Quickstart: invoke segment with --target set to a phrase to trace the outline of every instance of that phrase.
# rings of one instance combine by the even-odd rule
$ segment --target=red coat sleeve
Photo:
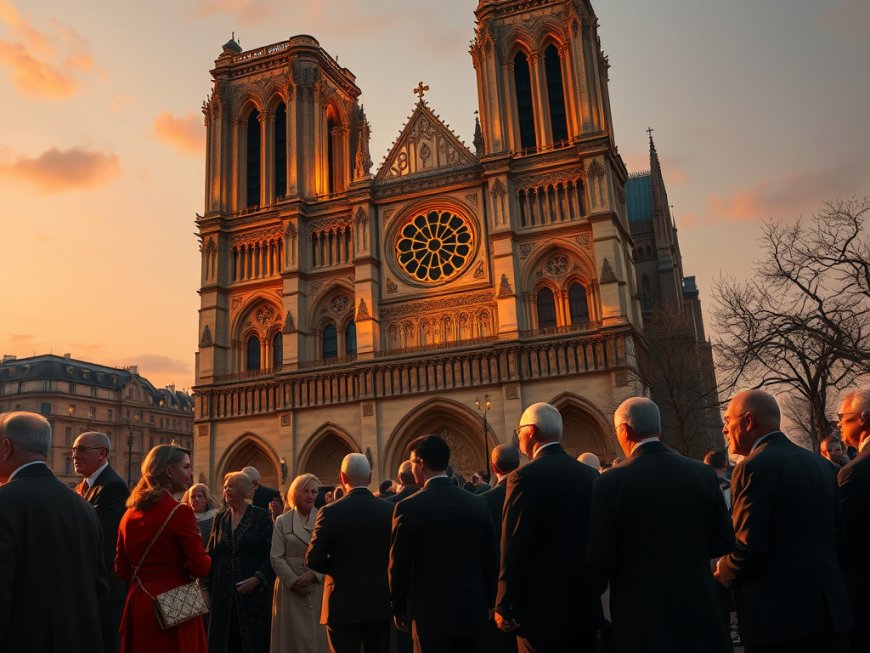
[[[125,545],[125,535],[128,512],[124,514],[120,523],[116,543],[114,566],[115,575],[119,578],[126,581],[130,581],[132,576],[132,569]]]
[[[202,542],[201,535],[197,525],[193,511],[189,506],[182,504],[173,516],[172,525],[181,547],[185,559],[184,564],[185,569],[192,577],[199,578],[207,576],[210,570],[212,561],[206,552]]]

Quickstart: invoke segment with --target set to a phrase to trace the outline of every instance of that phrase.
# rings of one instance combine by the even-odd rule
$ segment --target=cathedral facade
[[[477,27],[470,54],[477,76],[479,120],[472,149],[464,145],[426,102],[422,82],[414,110],[379,170],[373,170],[368,150],[369,128],[354,76],[307,35],[246,51],[230,40],[214,64],[214,90],[203,107],[207,129],[205,211],[197,220],[202,258],[196,388],[195,463],[199,477],[218,486],[224,473],[251,463],[260,469],[266,484],[284,487],[298,472],[314,472],[326,484],[337,482],[338,463],[347,452],[363,452],[372,460],[375,480],[393,477],[411,438],[429,432],[442,432],[452,447],[454,468],[466,475],[485,466],[487,446],[510,441],[525,407],[540,400],[555,404],[565,418],[565,445],[573,455],[592,450],[607,462],[619,453],[610,422],[613,410],[623,399],[648,391],[636,371],[643,315],[625,193],[628,173],[613,140],[606,59],[597,36],[597,19],[588,0],[481,0],[475,12]]]

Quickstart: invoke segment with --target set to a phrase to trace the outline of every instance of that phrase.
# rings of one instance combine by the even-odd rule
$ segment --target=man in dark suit
[[[827,460],[790,442],[780,430],[780,410],[774,397],[760,390],[751,390],[739,394],[732,399],[724,416],[724,432],[733,453],[746,456],[732,474],[732,509],[736,542],[732,552],[718,561],[716,575],[724,587],[733,589],[741,637],[747,653],[823,653],[843,650],[852,622],[849,600],[837,560],[837,541],[844,529],[843,512],[839,502],[836,480]]]
[[[830,462],[835,471],[839,471],[844,465],[848,464],[849,458],[846,453],[846,449],[842,441],[835,436],[829,436],[821,440],[820,445],[820,455]]]
[[[616,653],[681,652],[727,653],[731,649],[728,627],[720,604],[717,585],[711,573],[710,560],[730,552],[734,539],[730,518],[713,468],[671,452],[661,441],[661,417],[656,403],[641,397],[625,400],[614,414],[615,434],[628,460],[600,477],[593,486],[590,534],[587,547],[588,560],[601,569],[610,581],[610,603]]]
[[[254,485],[255,490],[252,501],[252,505],[268,510],[270,502],[276,497],[280,498],[280,493],[275,489],[267,486],[261,485],[261,476],[259,472],[255,467],[247,466],[241,470],[251,481]]]
[[[365,455],[351,452],[342,460],[340,480],[347,493],[342,499],[325,506],[318,513],[315,526],[306,555],[306,565],[315,571],[326,574],[321,620],[327,627],[327,636],[332,653],[359,653],[362,646],[365,653],[384,653],[388,652],[391,613],[387,570],[389,557],[392,505],[372,495],[368,488],[371,481],[371,467]]]
[[[571,651],[575,653],[594,652],[596,645],[596,633],[603,620],[600,595],[604,588],[600,578],[595,577],[584,557],[589,526],[591,492],[597,473],[565,452],[559,442],[562,435],[562,419],[558,409],[546,403],[537,403],[525,409],[516,432],[520,449],[532,461],[509,475],[506,489],[501,540],[501,561],[495,619],[502,631],[517,633],[519,651],[533,653]]]
[[[398,630],[411,629],[417,653],[476,653],[483,650],[485,628],[493,601],[497,566],[494,528],[484,499],[455,486],[446,474],[450,453],[447,443],[437,435],[426,435],[409,444],[410,459],[420,491],[394,505],[389,570],[390,592],[395,623]]]
[[[502,444],[493,448],[490,459],[492,473],[496,476],[497,484],[490,490],[481,494],[487,503],[495,527],[497,543],[501,541],[502,516],[508,475],[518,468],[520,460],[518,447],[512,444]],[[516,636],[512,633],[505,632],[498,628],[494,621],[489,621],[487,629],[487,653],[516,653],[517,649]]]
[[[102,528],[102,543],[103,557],[109,582],[106,615],[106,619],[103,625],[104,648],[107,653],[120,650],[119,626],[127,591],[127,585],[114,575],[115,552],[119,523],[126,509],[126,501],[130,493],[127,485],[109,465],[108,456],[111,449],[111,441],[107,434],[93,431],[79,434],[72,449],[72,459],[75,471],[84,478],[75,490],[94,507]]]
[[[14,412],[0,415],[0,562],[0,651],[38,653],[99,653],[104,650],[102,632],[107,586],[107,579],[102,558],[100,523],[93,507],[54,476],[45,463],[51,446],[51,426],[42,416],[26,412]]]
[[[840,549],[841,566],[852,604],[855,625],[851,634],[851,652],[867,653],[870,649],[870,480],[870,391],[865,389],[847,394],[839,406],[838,425],[844,442],[859,451],[855,458],[843,466],[838,475],[840,496],[845,515],[847,535]]]
[[[398,470],[398,480],[401,487],[400,491],[393,495],[385,498],[386,501],[394,504],[410,496],[419,490],[410,461],[404,461],[400,466]]]

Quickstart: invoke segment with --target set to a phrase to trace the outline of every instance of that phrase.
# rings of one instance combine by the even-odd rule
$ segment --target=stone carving
[[[236,296],[232,298],[231,306],[232,310],[236,309],[242,304],[243,300],[244,299],[240,296]]]
[[[616,186],[616,192],[618,200],[620,204],[625,204],[625,197],[623,189],[621,186]]]
[[[485,277],[484,262],[480,261],[476,267],[473,274],[473,278],[477,279],[481,279]]]
[[[199,437],[203,437],[208,435],[209,429],[208,425],[206,424],[201,424],[203,425],[198,425],[197,429],[197,433]]]
[[[280,417],[280,425],[283,426],[290,426],[291,418],[290,413],[282,413]]]
[[[321,231],[338,230],[343,229],[351,225],[351,220],[350,215],[345,217],[325,219],[310,223],[308,231],[312,233]]]
[[[491,196],[494,198],[499,198],[503,196],[507,193],[507,189],[500,179],[496,179],[492,186],[490,190]]]
[[[285,334],[291,334],[296,332],[295,322],[291,311],[288,310],[286,313],[284,325],[282,331]]]
[[[386,283],[387,294],[393,294],[398,291],[398,287],[395,281],[388,277],[387,276]]]
[[[527,259],[534,247],[534,244],[530,243],[524,243],[519,246],[520,259]]]
[[[364,298],[361,298],[359,304],[356,317],[356,321],[358,322],[372,319],[368,309]]]
[[[359,225],[366,225],[368,221],[368,214],[364,207],[360,206],[357,210],[355,214],[354,221]]]
[[[398,306],[385,307],[381,312],[381,318],[393,318],[410,314],[417,314],[475,304],[485,304],[493,301],[493,295],[491,291],[482,291],[480,292],[453,296],[432,300],[405,303]]]
[[[367,417],[373,416],[374,412],[373,402],[362,402],[362,416]]]
[[[316,281],[309,285],[309,292],[312,297],[318,294],[325,282],[320,281]]]
[[[265,241],[283,238],[283,229],[279,226],[242,234],[239,234],[232,237],[231,242],[232,246],[240,246],[256,244]]]
[[[595,159],[590,166],[588,171],[588,175],[592,177],[602,177],[605,173],[605,169],[597,159]]]
[[[258,308],[255,314],[255,321],[262,326],[264,326],[274,321],[276,314],[274,307],[270,305],[265,305]]]
[[[515,400],[519,399],[519,390],[518,386],[514,385],[508,385],[505,390],[505,395],[506,399],[511,400]]]
[[[297,237],[297,230],[296,226],[292,223],[288,223],[285,230],[285,237],[292,239]]]
[[[213,342],[211,332],[209,326],[205,325],[202,331],[199,344],[201,348],[213,346]]]
[[[340,313],[344,311],[349,306],[351,302],[348,296],[344,294],[339,294],[332,298],[330,302],[330,310],[335,313]]]
[[[548,273],[552,276],[560,276],[566,273],[568,268],[568,260],[566,256],[562,255],[553,255],[546,262],[545,267]]]
[[[614,283],[618,281],[616,276],[608,259],[606,257],[603,262],[600,277],[600,283],[605,284]]]
[[[506,274],[502,274],[498,293],[498,297],[501,298],[513,296],[513,290],[509,280]]]
[[[567,170],[551,173],[523,178],[516,181],[517,190],[527,190],[531,188],[544,188],[570,182],[575,182],[584,178],[585,174],[581,166]]]
[[[576,235],[574,239],[578,244],[587,249],[590,247],[590,235],[587,233]]]

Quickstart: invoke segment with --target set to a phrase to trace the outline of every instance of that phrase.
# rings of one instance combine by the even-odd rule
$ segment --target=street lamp
[[[138,421],[138,414],[133,414],[133,423],[130,419],[130,414],[128,410],[125,420],[129,433],[127,441],[128,449],[128,463],[127,467],[128,487],[132,487],[132,449],[134,441],[134,423]]]
[[[485,479],[488,483],[490,477],[489,468],[488,435],[487,418],[487,414],[491,406],[491,402],[487,393],[485,394],[483,402],[478,399],[475,400],[475,404],[478,410],[482,414],[484,445],[484,468]]]

